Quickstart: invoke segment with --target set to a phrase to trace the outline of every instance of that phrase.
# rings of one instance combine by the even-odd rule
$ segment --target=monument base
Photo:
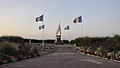
[[[63,45],[64,44],[63,41],[58,41],[60,42],[56,41],[55,44],[56,45]]]
[[[55,42],[56,45],[63,45],[64,44],[62,40],[61,41],[61,36],[59,35],[56,36],[57,38]]]

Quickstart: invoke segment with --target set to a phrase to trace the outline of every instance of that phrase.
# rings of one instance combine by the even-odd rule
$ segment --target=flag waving
[[[69,25],[65,27],[64,30],[70,30],[70,29]]]
[[[74,23],[78,23],[82,22],[82,16],[75,18],[73,22]]]
[[[36,22],[43,21],[43,15],[41,15],[41,16],[36,18],[35,20]]]
[[[44,29],[45,29],[45,26],[43,25],[41,26],[39,26],[39,30]]]

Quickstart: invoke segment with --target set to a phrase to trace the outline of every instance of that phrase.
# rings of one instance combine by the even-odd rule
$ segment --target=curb
[[[120,63],[120,61],[111,59],[108,59],[106,58],[93,55],[82,53],[84,52],[76,52],[79,53],[84,54],[89,56],[96,57],[96,58],[108,60]],[[73,49],[77,48],[75,47],[77,46],[73,47]]]
[[[101,59],[109,60],[112,61],[120,63],[120,61],[111,59],[109,59],[102,57],[97,56],[88,54],[86,54],[86,55],[94,57]],[[81,53],[81,52],[79,53],[84,54],[86,53]]]

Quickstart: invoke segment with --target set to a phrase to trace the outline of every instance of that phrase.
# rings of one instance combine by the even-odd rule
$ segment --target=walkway
[[[72,45],[56,45],[57,49],[58,50],[54,53],[49,54],[44,56],[39,57],[26,60],[21,61],[14,63],[7,64],[1,65],[0,64],[0,68],[120,68],[120,63],[115,62],[111,61],[108,60],[108,61],[101,59],[100,59],[93,57],[78,53],[73,52],[71,46]]]

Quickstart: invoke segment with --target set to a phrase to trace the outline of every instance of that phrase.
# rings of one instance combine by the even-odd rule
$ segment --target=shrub
[[[4,42],[0,44],[0,52],[4,54],[12,56],[16,56],[17,55],[17,51],[18,49],[16,44],[11,42]]]

